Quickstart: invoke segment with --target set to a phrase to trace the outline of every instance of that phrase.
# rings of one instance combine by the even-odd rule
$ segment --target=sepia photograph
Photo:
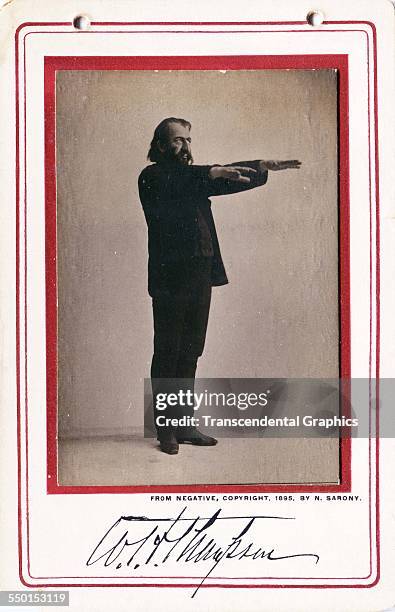
[[[254,437],[215,436],[197,420],[195,402],[171,404],[164,414],[154,405],[181,381],[185,393],[204,388],[207,379],[263,379],[271,381],[337,378],[340,374],[338,138],[338,77],[336,69],[303,70],[58,70],[56,74],[56,191],[57,381],[57,445],[59,484],[66,486],[112,486],[223,484],[338,483],[340,478],[339,439],[258,436]],[[268,403],[269,414],[277,416],[286,400],[281,383],[276,405]],[[145,402],[146,385],[152,389],[152,402]]]

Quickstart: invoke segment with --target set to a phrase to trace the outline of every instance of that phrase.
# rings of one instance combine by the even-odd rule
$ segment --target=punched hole
[[[320,11],[314,10],[309,12],[306,18],[306,19],[310,26],[316,27],[322,25],[322,24],[324,20],[324,16],[322,12]]]
[[[82,30],[87,30],[90,26],[90,20],[87,16],[83,15],[77,15],[73,20],[73,25],[75,29]]]

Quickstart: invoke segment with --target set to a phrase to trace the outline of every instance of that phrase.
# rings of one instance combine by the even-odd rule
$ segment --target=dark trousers
[[[154,339],[154,351],[151,368],[151,376],[154,406],[154,419],[161,415],[167,418],[179,418],[183,416],[194,416],[193,406],[169,406],[163,411],[156,409],[156,398],[159,393],[174,393],[180,389],[194,391],[194,382],[198,359],[202,354],[205,342],[211,298],[211,258],[201,258],[191,260],[184,282],[176,291],[161,291],[153,297]],[[176,428],[172,426],[164,427],[157,427],[158,439],[165,440],[174,435],[189,435],[191,428]]]

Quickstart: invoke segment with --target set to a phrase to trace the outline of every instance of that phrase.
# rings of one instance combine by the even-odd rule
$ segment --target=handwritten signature
[[[309,557],[317,564],[319,560],[319,555],[311,552],[303,552],[281,555],[273,548],[262,547],[252,541],[246,541],[245,537],[257,520],[275,520],[284,521],[295,520],[296,517],[263,515],[249,516],[221,516],[222,509],[217,509],[211,517],[186,517],[187,507],[186,505],[176,518],[151,518],[144,516],[120,516],[99,541],[88,558],[86,565],[90,566],[100,562],[106,567],[114,565],[117,570],[125,566],[135,570],[142,565],[147,566],[152,563],[156,567],[169,561],[191,563],[211,562],[210,568],[192,595],[193,598],[199,589],[223,560],[230,559],[244,559],[278,561],[294,558]],[[227,531],[227,544],[218,544],[213,536],[213,527],[219,521],[238,521],[238,526],[231,536]],[[136,539],[132,532],[132,526],[147,524],[147,529],[143,536]]]

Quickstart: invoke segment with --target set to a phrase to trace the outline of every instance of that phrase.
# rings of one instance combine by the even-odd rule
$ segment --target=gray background
[[[156,125],[166,116],[180,116],[192,121],[192,151],[196,163],[229,163],[237,160],[296,158],[303,162],[301,170],[270,173],[267,185],[247,193],[213,198],[213,211],[230,285],[214,289],[205,353],[199,362],[198,377],[337,377],[338,368],[337,145],[337,83],[335,71],[160,71],[61,71],[57,73],[56,105],[57,133],[57,179],[59,386],[59,436],[127,432],[143,426],[143,379],[149,375],[153,336],[151,302],[147,292],[147,231],[137,191],[137,177],[146,163],[146,153]]]

